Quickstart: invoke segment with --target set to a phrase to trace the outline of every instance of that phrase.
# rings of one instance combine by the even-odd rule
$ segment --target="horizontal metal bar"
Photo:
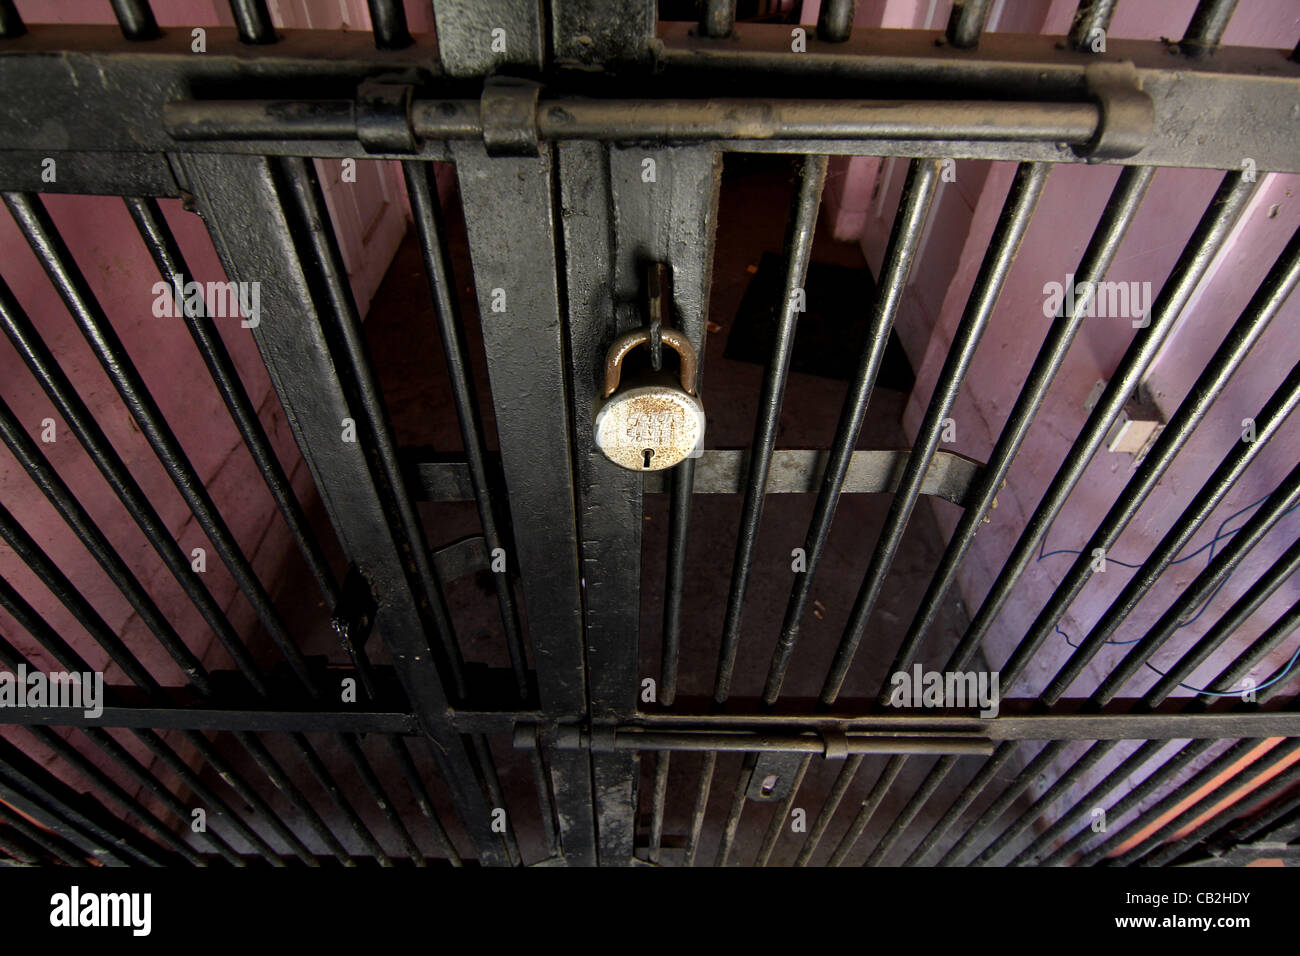
[[[577,728],[563,728],[555,737],[555,747],[562,750],[590,750],[594,752],[635,751],[788,752],[846,756],[850,754],[992,754],[993,741],[972,735],[966,738],[937,735],[918,736],[896,735],[838,735],[832,740],[815,735],[750,731],[668,730],[660,731],[618,727],[603,735]]]
[[[1135,85],[1153,100],[1155,121],[1146,145],[1122,163],[1237,169],[1247,157],[1261,170],[1300,171],[1288,121],[1300,95],[1300,69],[1283,51],[1226,47],[1203,59],[1172,58],[1163,42],[1108,40],[1105,55],[1058,49],[1056,37],[986,34],[977,51],[935,47],[933,31],[857,30],[842,44],[810,39],[808,52],[792,56],[788,28],[745,24],[724,44],[690,36],[688,25],[665,23],[658,29],[663,46],[653,74],[631,71],[626,78],[572,71],[545,78],[556,95],[653,96],[645,105],[666,127],[643,125],[645,134],[709,136],[709,142],[750,150],[1085,162],[1069,143],[1096,126],[1100,113],[1087,70],[1132,61]],[[329,31],[284,31],[279,42],[263,46],[243,44],[233,28],[209,28],[205,56],[193,56],[187,32],[171,31],[145,45],[124,42],[111,27],[36,27],[20,38],[4,40],[0,86],[13,93],[0,104],[0,141],[18,150],[47,151],[51,149],[159,153],[175,151],[176,142],[162,126],[164,104],[211,93],[242,102],[274,89],[295,101],[335,100],[348,115],[318,117],[289,110],[280,120],[301,125],[325,120],[326,138],[292,141],[281,129],[271,142],[190,142],[186,151],[256,152],[295,155],[397,157],[391,153],[367,153],[352,133],[351,106],[362,81],[402,71],[419,100],[461,98],[465,107],[441,118],[417,107],[414,122],[469,136],[481,123],[477,88],[448,82],[437,70],[432,37],[420,36],[405,50],[374,50],[364,34]],[[564,115],[542,107],[547,136],[626,139],[629,127],[608,129],[609,101],[566,102]],[[875,98],[887,111],[868,115],[852,139],[796,105],[792,126],[772,100],[822,100],[826,110],[841,111],[843,104],[824,98],[828,88],[847,102]],[[742,116],[728,117],[725,105],[707,101],[728,94],[738,76],[746,80]],[[954,101],[980,102],[981,117],[950,115]],[[446,158],[445,143],[440,140],[421,144],[415,156]],[[673,98],[687,98],[692,118],[675,112]],[[926,139],[918,134],[941,135],[940,125],[952,127],[947,139]]]
[[[409,450],[403,456],[410,474],[412,490],[421,500],[448,501],[471,501],[474,495],[465,461],[421,457]],[[766,493],[814,494],[819,489],[830,453],[826,450],[780,449],[774,451]],[[908,450],[859,450],[852,454],[842,493],[892,493],[897,487],[909,454]],[[952,452],[939,451],[934,455],[922,485],[921,494],[937,496],[964,507],[983,466],[977,461]],[[748,463],[747,449],[705,449],[695,463],[695,476],[692,491],[696,494],[737,494],[743,492]],[[644,474],[643,492],[647,494],[669,493],[671,469]]]
[[[640,714],[616,727],[619,732],[683,731],[803,734],[831,732],[896,737],[968,737],[989,740],[1119,740],[1228,739],[1277,736],[1300,737],[1300,711],[1221,712],[1188,711],[1180,699],[1147,713],[1129,713],[1136,703],[1128,699],[1116,700],[1108,713],[1078,713],[1083,701],[1063,700],[1054,713],[1035,713],[1035,700],[1002,700],[1000,716],[991,718],[932,711],[900,711],[884,715],[870,713],[872,701],[844,700],[835,712],[818,711],[815,700],[783,699],[774,713],[758,713],[759,700],[735,700],[737,713],[710,714],[707,699],[679,699],[683,713]],[[107,698],[121,703],[104,707],[101,716],[88,719],[82,710],[55,708],[0,708],[0,725],[77,726],[270,732],[335,732],[419,735],[418,723],[395,692],[385,693],[365,710],[273,709],[220,705],[177,698],[171,706],[152,705],[142,700],[138,689],[107,688]],[[522,724],[536,724],[556,718],[529,707],[520,708],[511,703],[498,709],[467,706],[454,709],[449,717],[461,733],[509,733]],[[381,688],[394,682],[388,669],[379,668]],[[512,680],[504,669],[496,680],[504,688]]]

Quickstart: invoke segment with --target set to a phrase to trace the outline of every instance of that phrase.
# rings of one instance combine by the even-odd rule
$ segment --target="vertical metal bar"
[[[0,737],[0,801],[29,817],[103,866],[126,866],[136,862],[151,866],[163,866],[166,861],[165,855],[134,831],[123,826],[96,802],[73,791],[7,741]]]
[[[1022,163],[1018,168],[962,316],[934,386],[931,398],[908,459],[821,693],[821,701],[829,706],[837,699],[920,494],[921,486],[942,434],[943,423],[956,400],[958,392],[995,307],[1050,170],[1048,164]]]
[[[825,547],[853,451],[864,422],[869,401],[932,202],[941,171],[940,161],[913,159],[900,198],[880,274],[880,281],[872,314],[856,374],[845,397],[804,546],[804,570],[795,572],[778,642],[773,654],[763,693],[764,702],[776,702],[798,637],[812,582]]]
[[[550,780],[545,763],[540,735],[534,730],[533,740],[528,752],[538,798],[543,827],[543,833],[546,851],[549,859],[560,855],[560,847],[557,838],[557,828],[553,798],[551,791]]]
[[[657,863],[660,857],[667,789],[670,767],[671,751],[656,751],[655,774],[652,793],[652,804],[648,851],[648,860],[652,863]]]
[[[127,468],[60,367],[4,281],[0,277],[0,318],[6,334],[38,383],[73,431],[91,459],[114,490],[145,536],[186,593],[251,686],[260,693],[265,693],[265,687],[249,654],[220,607],[192,569],[189,559],[174,541],[165,524]]]
[[[1132,847],[1107,861],[1110,865],[1121,866],[1129,865],[1156,849],[1143,865],[1161,865],[1174,859],[1215,830],[1223,826],[1223,816],[1216,814],[1177,840],[1165,844],[1169,837],[1250,781],[1242,778],[1249,774],[1253,780],[1277,767],[1278,775],[1245,796],[1244,800],[1257,806],[1277,796],[1293,785],[1300,770],[1294,767],[1285,768],[1286,759],[1300,749],[1300,739],[1293,738],[1282,742],[1238,774],[1230,775]],[[1243,740],[1218,756],[1154,805],[1147,807],[1125,827],[1107,835],[1104,841],[1078,859],[1078,866],[1090,866],[1100,861],[1110,847],[1117,846],[1186,799],[1186,794],[1197,792],[1223,774],[1259,743],[1255,740]],[[1229,812],[1238,813],[1240,808],[1233,807]]]
[[[589,700],[594,721],[628,719],[636,713],[640,668],[637,637],[640,627],[642,475],[614,466],[596,446],[591,425],[598,411],[607,346],[615,335],[664,315],[670,285],[676,321],[698,354],[703,354],[720,157],[709,148],[628,149],[588,143],[561,145],[557,151],[563,217],[564,269],[574,432],[573,440],[585,606]],[[636,754],[592,752],[602,865],[624,865],[632,859],[635,811]],[[653,182],[642,176],[647,160],[653,164]],[[662,281],[663,266],[671,270],[671,283]]]
[[[696,800],[693,808],[690,831],[688,837],[686,856],[687,866],[693,866],[697,855],[709,798],[718,755],[717,751],[709,751],[704,753],[701,763],[699,783],[696,789]]]
[[[460,183],[503,464],[513,518],[517,555],[543,710],[561,723],[581,720],[587,709],[577,517],[574,501],[574,478],[554,213],[554,176],[549,153],[537,158],[488,157],[480,144],[458,143],[452,146]],[[590,760],[586,752],[551,749],[548,755],[564,856],[573,865],[594,865],[597,861]]]
[[[942,670],[949,671],[961,670],[974,654],[1026,568],[1033,559],[1036,549],[1095,454],[1119,411],[1140,382],[1150,364],[1256,187],[1242,173],[1227,173],[1152,307],[1148,325],[1137,333],[1107,387],[1060,466],[976,614]]]
[[[1018,746],[1012,742],[1002,742],[991,756],[986,759],[974,779],[964,787],[954,802],[930,830],[904,862],[904,866],[921,865],[943,837],[974,802],[1015,752]]]
[[[990,10],[989,0],[953,0],[953,5],[946,31],[946,39],[950,45],[959,49],[972,49],[976,48]]]
[[[455,280],[447,247],[441,207],[430,184],[430,165],[422,162],[408,161],[403,163],[403,170],[432,297],[471,482],[488,553],[504,552],[503,542],[497,526],[497,512],[490,492],[482,427],[476,398],[472,372],[455,290]],[[530,692],[526,658],[513,591],[508,573],[494,573],[493,578],[502,624],[520,699],[526,699]]]
[[[810,753],[802,758],[794,776],[788,793],[774,809],[768,830],[756,858],[755,865],[761,867],[767,866],[780,836],[784,830],[793,805],[812,760]]]
[[[813,828],[806,838],[795,861],[795,866],[806,866],[816,851],[845,794],[854,780],[865,758],[864,754],[853,754],[847,758],[836,779],[821,809]]]
[[[895,819],[886,833],[864,862],[864,866],[879,866],[891,849],[911,824],[923,806],[934,794],[955,765],[958,757],[950,755],[945,755],[938,758],[936,762],[904,808]]]
[[[1053,678],[1040,697],[1049,706],[1061,697],[1095,655],[1143,598],[1176,556],[1213,512],[1240,476],[1300,402],[1300,365],[1299,361],[1257,416],[1257,441],[1236,441],[1210,477],[1136,572]],[[1280,496],[1287,500],[1300,500],[1300,466],[1296,467],[1279,488]],[[1249,537],[1235,547],[1225,548],[1225,552],[1238,556],[1248,544]],[[1252,533],[1258,526],[1258,512],[1252,519]],[[1280,513],[1270,508],[1274,520],[1280,519]],[[1004,679],[1008,687],[1014,676]]]
[[[1298,465],[1261,508],[1257,510],[1228,543],[1178,596],[1157,622],[1130,650],[1099,686],[1092,696],[1103,704],[1114,698],[1133,675],[1203,602],[1207,601],[1247,554],[1259,543],[1286,514],[1300,504],[1300,467]]]
[[[929,628],[1002,484],[1050,387],[1062,365],[1067,352],[1083,322],[1084,314],[1072,297],[1063,301],[997,440],[955,528],[888,673],[892,674],[905,670]],[[1126,167],[1119,177],[1076,271],[1079,282],[1096,283],[1104,279],[1154,175],[1154,167]]]
[[[142,41],[154,39],[161,35],[148,0],[111,0],[113,9],[123,34],[128,41]]]
[[[1275,316],[1300,279],[1300,231],[1297,231],[1246,307],[1195,380],[1182,402],[1059,584],[1002,670],[1002,681],[1010,688],[1093,574],[1094,554],[1109,551],[1155,487]]]
[[[230,0],[230,7],[242,44],[268,44],[275,43],[277,39],[273,23],[265,0]]]
[[[193,307],[182,301],[178,290],[177,304],[192,338],[247,448],[269,489],[292,536],[330,607],[338,604],[339,593],[334,576],[283,467],[280,463],[223,341],[206,315],[206,306],[200,301]],[[192,275],[156,200],[129,197],[124,200],[142,238],[163,278],[183,288]]]
[[[283,200],[278,179],[267,158],[189,154],[180,161],[230,278],[259,277],[264,306],[278,321],[260,323],[253,332],[269,373],[347,556],[365,573],[380,600],[376,623],[466,830],[484,864],[506,864],[509,855],[491,827],[492,818],[472,758],[450,720],[447,694],[430,650],[420,599],[420,581],[400,541],[405,540],[377,479],[357,447],[340,441],[343,419],[350,416],[350,401],[329,341],[318,319],[312,278],[303,271],[297,224]],[[252,250],[244,239],[251,233],[271,238]]]
[[[725,867],[738,829],[741,816],[745,805],[747,788],[756,762],[756,753],[744,753],[732,796],[732,800],[724,825],[714,864],[715,867]]]
[[[936,864],[942,867],[959,865],[961,858],[986,830],[1000,818],[1040,773],[1045,772],[1067,746],[1067,742],[1050,740],[1008,784],[998,796],[965,831],[955,844],[947,850]]]
[[[841,866],[865,830],[884,797],[891,787],[908,759],[908,755],[895,755],[890,757],[873,787],[861,804],[857,814],[830,858],[828,866]]]
[[[0,821],[14,830],[24,838],[43,850],[52,858],[71,866],[82,867],[90,865],[85,859],[75,855],[71,846],[58,839],[55,835],[29,822],[24,816],[17,812],[8,812],[7,805],[0,801]],[[6,852],[13,854],[13,850],[6,846]]]
[[[676,696],[681,640],[681,632],[689,525],[692,512],[695,459],[686,458],[673,470],[669,507],[668,548],[668,567],[665,588],[659,702],[665,710],[672,707]]]
[[[850,38],[858,0],[823,0],[818,11],[817,35],[819,39],[829,42],[844,42]]]
[[[453,867],[463,866],[463,861],[451,841],[434,807],[407,747],[404,739],[390,735],[386,737],[390,749],[416,801],[418,807],[428,823],[435,843],[442,851]]]
[[[812,248],[828,158],[823,155],[806,156],[789,220],[785,242],[786,272],[773,348],[763,383],[750,451],[741,521],[733,564],[714,691],[714,701],[719,704],[727,700],[739,642],[744,601],[765,498],[767,481],[793,348],[797,319],[796,296],[802,292]]]
[[[1286,580],[1300,568],[1300,539],[1297,539],[1268,570],[1263,573],[1215,622],[1150,688],[1146,695],[1162,700],[1170,694],[1199,667],[1248,619],[1258,611]]]
[[[376,47],[380,49],[392,50],[401,49],[411,45],[413,41],[408,29],[403,0],[367,0]]]
[[[1118,0],[1080,0],[1072,21],[1068,36],[1068,42],[1071,49],[1077,52],[1090,52],[1099,34],[1104,39]]]
[[[1179,44],[1179,49],[1188,57],[1201,57],[1210,55],[1216,50],[1222,38],[1237,4],[1237,0],[1200,0],[1195,10],[1184,35]]]
[[[716,38],[724,38],[730,36],[734,28],[736,16],[736,0],[702,0],[699,30],[701,36]]]

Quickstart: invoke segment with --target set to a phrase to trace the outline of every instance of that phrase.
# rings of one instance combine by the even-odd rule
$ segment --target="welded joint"
[[[1131,60],[1117,63],[1092,63],[1085,68],[1085,79],[1088,95],[1100,105],[1100,119],[1096,134],[1085,146],[1075,148],[1076,153],[1092,162],[1129,157],[1143,150],[1150,143],[1154,129],[1154,104],[1149,94],[1142,89],[1139,74]]]
[[[393,83],[379,78],[363,81],[358,88],[355,103],[355,117],[357,138],[367,153],[416,153],[419,148],[411,117],[413,87],[408,83]]]
[[[532,81],[507,77],[491,77],[485,84],[480,100],[480,110],[484,144],[489,156],[535,156],[539,154],[540,139],[537,118],[540,85]]]

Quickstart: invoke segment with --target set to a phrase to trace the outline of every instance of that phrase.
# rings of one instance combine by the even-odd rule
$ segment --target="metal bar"
[[[229,529],[126,352],[93,293],[42,204],[25,194],[6,193],[4,197],[7,206],[115,387],[172,480],[283,656],[310,695],[318,695],[301,653],[287,631],[268,594]],[[314,753],[308,750],[305,738],[299,738],[304,757],[320,777],[357,834],[382,858],[383,853]],[[364,759],[354,742],[341,741],[364,775]],[[131,675],[136,682],[147,686],[137,675]]]
[[[260,277],[264,307],[281,316],[280,322],[260,323],[253,332],[279,396],[347,556],[368,575],[380,601],[376,622],[422,731],[438,744],[430,747],[460,817],[483,863],[502,864],[509,859],[491,825],[491,817],[469,752],[447,716],[448,700],[425,639],[425,627],[409,568],[403,562],[393,519],[370,470],[353,446],[338,441],[343,417],[349,417],[350,405],[327,339],[318,320],[312,281],[302,269],[296,223],[283,203],[279,182],[267,159],[246,157],[188,156],[180,160],[230,278],[254,275]],[[251,233],[273,238],[253,251],[243,239]],[[311,382],[310,396],[289,385],[292,381]]]
[[[1094,554],[1108,552],[1134,517],[1267,328],[1300,279],[1300,231],[1297,231],[1234,325],[1229,330],[1123,489],[1002,669],[1002,678],[1010,688],[1094,573]],[[1142,657],[1167,637],[1170,631],[1145,646]],[[1140,658],[1133,656],[1133,666]]]
[[[746,482],[740,527],[732,570],[713,699],[720,705],[727,699],[739,644],[743,608],[765,497],[765,493],[794,342],[797,313],[795,298],[802,290],[810,257],[827,166],[826,156],[806,156],[790,215],[785,242],[786,271],[772,353],[760,394]]]
[[[1216,814],[1176,840],[1167,842],[1169,837],[1235,792],[1274,768],[1280,771],[1275,777],[1242,797],[1242,802],[1259,807],[1283,793],[1296,782],[1300,769],[1280,767],[1288,757],[1300,749],[1300,740],[1290,739],[1269,750],[1258,763],[1268,762],[1270,766],[1262,767],[1252,762],[1242,773],[1229,776],[1131,848],[1106,860],[1107,865],[1128,866],[1150,853],[1142,865],[1162,865],[1175,859],[1224,825],[1224,815]],[[1106,840],[1079,859],[1078,866],[1090,866],[1102,861],[1108,847],[1123,844],[1130,836],[1186,799],[1187,792],[1197,792],[1237,762],[1246,751],[1258,746],[1258,741],[1241,742],[1216,758],[1155,805],[1143,809],[1140,815],[1119,831],[1108,834]],[[1240,815],[1240,804],[1227,812]]]
[[[1210,690],[1222,693],[1230,693],[1234,685],[1270,651],[1293,634],[1300,623],[1300,601],[1293,605],[1271,625],[1231,664],[1220,673],[1210,684]],[[1265,701],[1283,689],[1279,674],[1261,682],[1257,700]]]
[[[269,596],[225,522],[139,374],[44,207],[36,198],[26,194],[4,193],[5,202],[23,234],[78,325],[91,348],[177,488],[286,661],[308,682],[305,661],[283,624]]]
[[[103,866],[120,867],[140,863],[150,866],[164,866],[168,859],[158,848],[108,814],[98,802],[75,792],[4,739],[0,739],[0,801],[29,817]]]
[[[724,38],[733,34],[736,18],[736,0],[701,0],[701,10],[698,35],[711,38]]]
[[[905,670],[930,627],[979,529],[1010,469],[1085,317],[1072,297],[1063,300],[998,438],[990,457],[964,500],[964,508],[893,662],[886,673],[892,674]],[[1121,173],[1075,273],[1080,282],[1095,283],[1101,281],[1107,273],[1153,177],[1153,167],[1128,167]]]
[[[1179,44],[1179,50],[1189,57],[1198,58],[1215,53],[1237,4],[1237,0],[1200,0],[1189,23],[1184,35]]]
[[[153,40],[161,35],[148,0],[111,0],[113,9],[123,36],[129,41],[140,41]]]
[[[858,812],[827,863],[830,866],[841,866],[863,834],[872,817],[908,759],[907,754],[899,754],[890,757],[871,790],[861,804]]]
[[[476,399],[472,372],[455,290],[455,280],[446,243],[441,207],[432,190],[428,163],[403,163],[404,177],[420,243],[448,371],[470,479],[488,554],[506,553],[497,524],[497,511],[490,491],[481,419]],[[508,574],[494,572],[493,579],[507,647],[521,700],[529,696],[526,653],[520,631],[517,607]]]
[[[1117,802],[1107,809],[1108,815],[1116,819],[1151,795],[1194,760],[1218,742],[1213,740],[1200,740],[1189,743],[1167,758],[1134,788],[1128,777],[1165,747],[1162,742],[1148,742],[1140,746],[1053,824],[1038,835],[1033,842],[1011,861],[1011,865],[1031,865],[1040,859],[1051,842],[1062,836],[1089,807],[1099,805],[1103,793],[1109,793],[1122,786],[1128,788]],[[1068,853],[1092,837],[1091,827],[1087,827],[1057,849],[1056,853]]]
[[[1040,698],[1049,705],[1061,698],[1087,664],[1138,604],[1175,557],[1212,513],[1247,467],[1300,402],[1300,365],[1299,361],[1257,415],[1257,441],[1236,441],[1215,470],[1149,556],[1052,679]],[[1244,554],[1246,549],[1274,523],[1300,498],[1300,464],[1280,484],[1271,501],[1271,507],[1256,513],[1249,524],[1252,534],[1240,542],[1234,541],[1223,550],[1228,559],[1212,561],[1213,574],[1200,576],[1202,585],[1214,576],[1224,577]],[[1153,637],[1153,644],[1161,630],[1173,631],[1166,621],[1161,621]],[[1015,677],[1003,677],[1008,687]]]
[[[85,859],[74,855],[73,848],[68,844],[60,840],[52,833],[31,823],[20,813],[8,811],[7,805],[0,802],[0,820],[38,848],[45,851],[52,858],[71,866],[82,867],[89,865]],[[5,845],[5,851],[14,856],[15,849],[10,845]]]
[[[774,809],[768,830],[761,845],[755,861],[755,866],[764,867],[768,865],[778,839],[784,831],[800,787],[811,764],[812,756],[807,754],[801,760],[795,773],[788,793]]]
[[[108,575],[117,585],[133,609],[154,634],[191,684],[202,693],[210,693],[210,683],[204,666],[183,641],[138,580],[23,428],[6,403],[0,398],[0,437],[25,471]]]
[[[669,508],[668,549],[663,618],[659,701],[664,709],[671,709],[676,699],[678,671],[682,631],[682,609],[684,594],[689,526],[695,488],[696,459],[686,458],[672,472]]]
[[[1300,538],[1266,571],[1215,622],[1148,691],[1148,695],[1161,701],[1170,694],[1213,654],[1241,625],[1254,614],[1290,576],[1300,569]]]
[[[816,851],[845,794],[855,779],[864,759],[864,755],[858,754],[849,756],[838,774],[830,792],[823,804],[813,828],[805,839],[794,865],[799,867],[806,866]]]
[[[230,0],[230,7],[239,35],[240,41],[246,44],[274,44],[277,38],[266,0]]]
[[[668,780],[670,769],[671,751],[658,751],[656,755],[655,774],[652,792],[652,804],[648,851],[648,860],[652,863],[658,863],[661,849]]]
[[[974,802],[1016,751],[1016,747],[1010,743],[1002,743],[983,764],[974,779],[967,785],[903,863],[904,866],[921,865],[943,837]]]
[[[939,758],[902,811],[898,815],[864,862],[863,866],[878,866],[905,832],[925,804],[935,793],[957,762],[957,756],[946,755]]]
[[[287,476],[275,453],[226,347],[212,323],[205,320],[206,305],[200,301],[191,307],[188,300],[183,301],[181,291],[193,276],[156,200],[126,197],[124,201],[164,281],[170,280],[176,293],[178,310],[247,448],[269,489],[292,536],[329,605],[337,606],[339,591],[332,572]]]
[[[818,12],[817,35],[818,39],[833,43],[844,42],[850,37],[856,12],[857,0],[825,0],[821,4]]]
[[[1137,671],[1192,613],[1194,609],[1209,598],[1240,562],[1286,514],[1300,504],[1300,466],[1297,466],[1283,483],[1208,565],[1178,596],[1162,616],[1128,652],[1092,695],[1094,699],[1104,704],[1117,695]]]
[[[1148,325],[1138,332],[1039,503],[959,643],[950,656],[944,670],[961,670],[975,653],[1026,568],[1030,564],[1039,545],[1087,467],[1124,403],[1136,388],[1255,188],[1241,173],[1228,172],[1152,306]]]
[[[404,741],[392,735],[386,735],[386,740],[413,795],[419,809],[429,825],[435,843],[442,851],[453,867],[463,866],[463,861],[451,841],[434,807],[427,791]]]
[[[1068,769],[1056,776],[1046,790],[1033,801],[1031,805],[1004,829],[968,866],[987,866],[1052,805],[1083,779],[1115,746],[1110,742],[1097,742],[1071,763]],[[1074,806],[1081,807],[1081,801]]]
[[[958,49],[975,49],[978,45],[979,39],[990,11],[989,0],[954,0],[945,35],[947,42]]]
[[[996,304],[1051,168],[1041,164],[1021,164],[1016,173],[946,357],[918,431],[907,464],[872,555],[822,689],[821,698],[829,706],[839,694],[918,499],[923,478],[940,439],[944,425]]]
[[[386,50],[401,49],[411,45],[413,40],[408,29],[403,0],[367,0],[376,48]]]
[[[458,144],[454,150],[470,246],[504,472],[509,487],[517,553],[542,706],[549,713],[570,721],[587,710],[587,687],[572,450],[554,213],[554,173],[549,154],[538,158],[489,158],[477,144]],[[576,866],[596,864],[596,841],[590,761],[585,754],[552,752],[548,755],[564,857]],[[506,315],[493,311],[494,289],[503,292]],[[524,325],[508,320],[511,314],[530,317]],[[549,453],[539,461],[532,448],[546,447]]]
[[[845,397],[804,545],[805,570],[795,572],[777,646],[774,650],[763,694],[765,701],[776,702],[794,649],[813,579],[823,553],[840,495],[844,492],[848,472],[895,317],[939,181],[940,164],[933,161],[912,160],[903,188],[880,274],[879,287],[857,371]]]
[[[103,432],[2,278],[0,278],[0,317],[6,334],[38,383],[73,431],[91,459],[158,554],[252,687],[264,689],[255,664],[221,608],[194,572],[189,559],[175,542],[163,521]]]
[[[987,829],[996,822],[1014,803],[1035,778],[1049,769],[1054,761],[1065,749],[1067,742],[1054,740],[1047,743],[1008,784],[998,796],[971,824],[960,837],[943,855],[937,862],[937,866],[944,867],[961,865],[961,858],[976,842]]]
[[[719,845],[713,865],[718,868],[725,867],[738,830],[740,820],[746,801],[748,784],[756,762],[756,755],[752,752],[746,752],[742,760],[728,813],[723,828]],[[697,743],[708,750],[721,752],[727,749],[723,740],[708,741],[702,738]]]
[[[1100,37],[1103,44],[1118,0],[1080,0],[1072,21],[1068,36],[1068,42],[1071,49],[1077,52],[1093,52],[1094,44]]]
[[[544,141],[597,141],[658,140],[670,144],[695,144],[712,147],[754,141],[834,141],[879,140],[1005,143],[1063,143],[1082,148],[1094,140],[1103,127],[1098,105],[1085,102],[1036,103],[981,100],[927,101],[781,99],[772,102],[720,97],[706,100],[548,99],[538,102],[534,119],[535,134]],[[357,110],[351,100],[245,100],[172,100],[163,107],[163,125],[174,141],[197,144],[271,140],[304,141],[355,139],[358,127]],[[481,141],[484,133],[474,100],[416,99],[411,105],[411,132],[419,141]]]
[[[693,808],[686,852],[686,866],[694,866],[697,855],[718,755],[716,751],[710,750],[705,752],[701,763],[699,783],[696,789],[696,800]]]

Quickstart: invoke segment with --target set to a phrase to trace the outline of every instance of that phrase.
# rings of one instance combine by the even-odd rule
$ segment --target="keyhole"
[[[776,775],[767,775],[762,782],[760,789],[763,796],[769,796],[775,791],[778,781]]]
[[[650,448],[645,448],[642,453],[643,455],[643,467],[649,470],[651,458],[654,456],[654,450]]]

